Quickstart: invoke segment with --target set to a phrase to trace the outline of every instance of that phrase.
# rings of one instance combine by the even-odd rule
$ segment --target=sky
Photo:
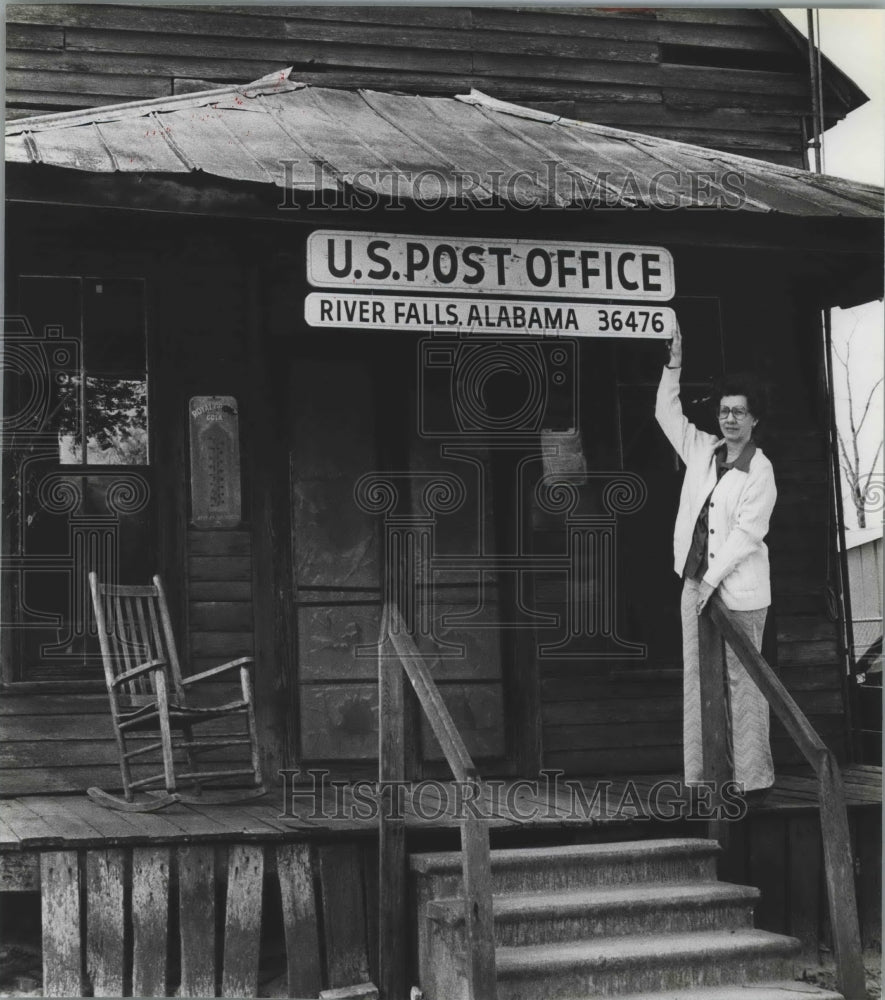
[[[870,97],[870,101],[825,134],[824,162],[826,173],[882,186],[885,170],[885,10],[820,8],[820,42],[823,53],[841,69]],[[833,309],[833,339],[835,348],[844,358],[850,338],[850,376],[857,420],[870,393],[885,368],[885,326],[882,302],[874,302],[849,310]],[[880,383],[859,439],[862,469],[868,470],[883,435],[883,391]],[[834,369],[837,422],[845,435],[848,423],[848,406],[845,370],[836,359]],[[786,9],[782,12],[805,34],[807,25],[805,9]],[[845,512],[846,529],[857,527],[853,508],[846,503]],[[882,508],[867,515],[867,527],[882,523]],[[877,478],[882,482],[883,461],[880,453],[877,465]]]

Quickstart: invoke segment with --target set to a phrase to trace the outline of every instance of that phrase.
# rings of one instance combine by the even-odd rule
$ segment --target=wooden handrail
[[[761,654],[757,650],[733,613],[727,608],[719,595],[714,593],[709,603],[709,618],[734,651],[743,666],[814,770],[818,781],[825,874],[837,972],[837,988],[847,1000],[864,1000],[866,994],[847,810],[842,779],[834,756]]]
[[[439,742],[447,762],[456,780],[463,783],[477,779],[477,773],[463,740],[445,704],[429,670],[406,627],[398,608],[394,605],[389,610],[387,635],[427,717],[434,734]]]
[[[482,789],[478,773],[435,682],[395,603],[389,601],[384,607],[379,643],[379,785],[405,781],[405,734],[403,674],[408,678],[457,782],[472,786],[473,798],[479,798]],[[488,818],[468,811],[461,821],[461,836],[468,988],[470,1000],[495,1000],[497,994]],[[403,944],[411,938],[407,917],[405,819],[386,807],[382,796],[379,818],[379,979],[383,1000],[399,1000],[406,995],[406,957]],[[396,662],[383,654],[388,644],[394,648]]]

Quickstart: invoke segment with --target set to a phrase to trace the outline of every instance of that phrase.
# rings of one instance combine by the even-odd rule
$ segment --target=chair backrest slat
[[[143,647],[136,617],[133,598],[125,595],[122,599],[122,618],[117,624],[121,634],[121,641],[126,645],[132,668],[147,660],[146,651]],[[142,676],[136,679],[133,684],[134,689],[140,693],[149,693],[151,689],[148,679]]]
[[[111,611],[109,618],[109,623],[114,634],[123,671],[131,669],[134,665],[131,655],[128,640],[123,627],[124,618],[123,597],[117,593],[109,603]]]
[[[141,595],[129,599],[133,602],[138,623],[138,636],[141,652],[139,658],[141,662],[156,658],[160,655],[152,641],[152,636],[147,624],[145,612],[145,605],[149,600]],[[140,679],[142,690],[154,693],[154,684],[152,676],[146,676]]]
[[[173,687],[178,696],[184,698],[184,693],[181,670],[164,587],[160,576],[154,576],[153,583],[157,593],[157,604],[161,621],[163,633],[165,640],[165,654],[168,664]]]
[[[104,627],[112,658],[111,669],[114,677],[123,669],[123,657],[120,640],[116,624],[116,611],[112,602],[101,596],[100,601],[104,611]]]
[[[168,660],[167,643],[161,629],[157,607],[158,603],[158,599],[151,599],[146,602],[150,623],[150,627],[153,647],[156,651],[154,655]]]
[[[96,622],[106,682],[109,692],[112,692],[112,683],[116,675],[113,665],[119,656],[111,640],[113,634],[109,631],[106,613],[106,606],[96,572],[89,572],[89,582]],[[112,713],[116,718],[117,708],[116,701],[112,693],[111,698]]]

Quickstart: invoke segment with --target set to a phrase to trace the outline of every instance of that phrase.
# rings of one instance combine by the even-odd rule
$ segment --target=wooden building
[[[14,4],[7,11],[7,114],[9,118],[188,93],[231,83],[246,84],[284,66],[293,66],[294,78],[314,86],[375,89],[450,96],[477,88],[498,98],[579,119],[684,141],[793,166],[804,166],[813,127],[806,40],[775,10],[571,7],[515,10],[504,7],[394,6],[165,6]],[[867,99],[855,84],[824,58],[824,117],[828,128]]]
[[[82,811],[87,786],[119,787],[118,763],[84,578],[97,565],[124,584],[163,575],[190,674],[237,656],[253,656],[264,773],[322,768],[344,783],[378,775],[378,632],[386,599],[435,593],[410,624],[454,722],[484,778],[535,778],[543,769],[582,779],[678,774],[681,764],[681,657],[670,539],[682,472],[653,420],[654,396],[674,313],[686,337],[685,406],[703,424],[711,380],[727,369],[756,369],[774,389],[767,442],[780,492],[770,539],[774,595],[763,653],[840,764],[855,761],[851,685],[845,670],[831,500],[830,404],[824,376],[821,310],[881,296],[881,190],[803,171],[810,112],[804,50],[778,14],[750,11],[445,8],[134,8],[112,4],[8,7],[7,249],[6,419],[3,460],[2,770],[4,857],[24,852],[15,887],[49,886],[79,848],[88,872],[108,845],[127,845],[133,872],[168,871],[168,844],[230,844],[230,873],[260,862],[262,845],[275,843],[283,912],[295,920],[284,877],[315,851],[322,954],[289,988],[378,980],[372,828],[244,809],[213,816],[207,807],[134,822]],[[795,743],[774,723],[780,803],[742,825],[728,854],[729,875],[764,888],[760,926],[797,935],[811,956],[827,926],[817,893],[823,860]],[[865,944],[878,941],[878,815],[870,773],[848,770]],[[625,819],[569,827],[555,809],[542,822],[500,815],[499,844],[662,837],[674,829]],[[408,779],[447,775],[439,744],[410,702]],[[824,117],[834,123],[864,99],[850,80],[827,66]],[[418,824],[411,846],[450,846],[444,823]],[[495,381],[459,325],[471,326],[508,377]],[[205,449],[206,413],[225,408],[221,429]],[[507,260],[536,262],[518,280]],[[600,264],[577,270],[581,246]]]

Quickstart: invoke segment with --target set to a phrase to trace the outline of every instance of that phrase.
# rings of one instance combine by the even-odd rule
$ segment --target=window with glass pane
[[[59,383],[59,460],[61,464],[109,465],[148,465],[147,373],[142,282],[134,279],[84,279],[82,283],[82,349],[79,368],[63,373]]]
[[[140,279],[45,276],[20,276],[18,306],[24,331],[13,346],[22,361],[6,365],[4,375],[4,417],[22,425],[2,441],[6,514],[2,581],[5,603],[16,634],[16,680],[75,679],[92,676],[98,669],[96,636],[84,580],[92,568],[109,582],[144,582],[154,571],[155,531],[148,431],[148,382],[144,282]],[[12,416],[20,409],[34,415],[26,425]]]

